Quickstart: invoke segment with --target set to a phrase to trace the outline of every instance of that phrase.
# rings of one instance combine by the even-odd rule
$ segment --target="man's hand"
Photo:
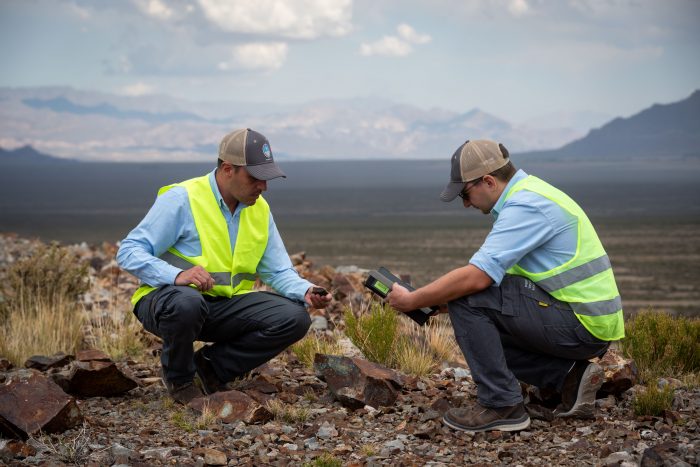
[[[386,301],[396,310],[402,312],[407,312],[416,309],[412,302],[412,293],[408,291],[405,287],[397,283],[394,283],[390,292],[386,297]]]
[[[195,266],[191,268],[183,271],[176,276],[175,285],[187,286],[191,284],[195,286],[199,290],[203,292],[212,289],[215,284],[215,282],[211,275],[201,266]]]
[[[307,291],[304,297],[304,301],[308,304],[313,308],[325,308],[332,301],[332,297],[330,293],[324,295],[320,295],[313,292],[314,288],[317,288],[317,286],[311,286]]]

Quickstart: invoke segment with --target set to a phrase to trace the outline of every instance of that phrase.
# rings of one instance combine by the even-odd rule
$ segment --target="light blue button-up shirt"
[[[156,198],[155,202],[144,218],[128,235],[121,243],[117,256],[117,262],[122,268],[135,276],[144,283],[155,287],[174,284],[176,277],[182,270],[158,258],[172,246],[184,255],[192,257],[201,255],[202,251],[201,245],[191,210],[187,192],[184,187],[178,186],[171,189]],[[270,215],[268,244],[257,268],[257,273],[262,281],[280,293],[292,299],[303,301],[306,292],[313,284],[301,278],[293,267],[271,213]],[[249,206],[239,202],[233,214],[223,200],[215,180],[215,169],[209,175],[209,181],[227,225],[232,251],[235,251],[235,242],[238,233],[241,211]]]
[[[495,219],[494,225],[481,247],[472,257],[469,262],[483,271],[492,278],[496,285],[500,284],[507,270],[518,263],[525,270],[535,273],[547,271],[564,263],[573,257],[576,251],[577,239],[577,222],[576,218],[549,199],[530,191],[522,190],[517,192],[505,201],[506,195],[515,183],[527,177],[523,170],[518,170],[507,185],[491,212]]]

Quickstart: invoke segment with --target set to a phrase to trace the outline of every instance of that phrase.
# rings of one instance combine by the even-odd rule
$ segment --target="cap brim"
[[[445,202],[449,202],[454,200],[464,188],[465,183],[460,181],[461,182],[449,182],[441,194],[440,199]]]
[[[273,163],[262,164],[256,165],[250,165],[244,166],[250,175],[259,180],[270,180],[281,177],[286,178],[286,176],[277,165],[273,161]]]

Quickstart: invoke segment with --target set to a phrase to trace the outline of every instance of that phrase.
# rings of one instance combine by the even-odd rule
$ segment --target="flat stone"
[[[67,430],[81,423],[83,418],[74,398],[67,394],[50,379],[35,370],[19,370],[18,372],[10,374],[7,382],[0,387],[0,432],[9,437],[26,439],[30,435],[34,435],[40,431],[44,433],[59,433]]]
[[[227,465],[228,460],[226,454],[220,451],[214,449],[208,448],[204,448],[203,451],[204,463],[207,465],[212,465],[216,466]]]
[[[74,360],[74,356],[61,353],[57,353],[51,356],[34,355],[30,357],[25,361],[24,366],[27,368],[32,368],[41,371],[45,371],[52,368],[59,368],[67,365]]]
[[[333,396],[344,405],[353,409],[359,409],[367,405],[374,407],[393,405],[398,397],[398,391],[402,386],[401,378],[395,371],[374,363],[358,358],[320,354],[316,354],[314,365],[316,372],[321,379],[325,380]]]
[[[66,377],[68,381],[68,392],[81,397],[94,397],[98,396],[105,397],[120,395],[125,393],[139,385],[138,381],[129,374],[127,374],[118,368],[114,362],[108,362],[97,360],[91,360],[87,361],[78,361],[74,362]]]
[[[81,350],[76,353],[76,360],[84,362],[94,361],[109,362],[113,361],[108,355],[102,351],[97,349],[88,349],[86,350]]]
[[[205,410],[210,410],[221,420],[225,423],[232,423],[239,420],[249,423],[265,422],[271,420],[273,417],[269,410],[264,407],[246,394],[236,390],[218,392],[206,397],[194,399],[187,405],[200,414]]]

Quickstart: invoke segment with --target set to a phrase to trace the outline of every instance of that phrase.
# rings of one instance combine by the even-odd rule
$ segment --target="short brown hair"
[[[517,170],[510,160],[504,166],[488,174],[501,181],[507,182],[514,176]]]

